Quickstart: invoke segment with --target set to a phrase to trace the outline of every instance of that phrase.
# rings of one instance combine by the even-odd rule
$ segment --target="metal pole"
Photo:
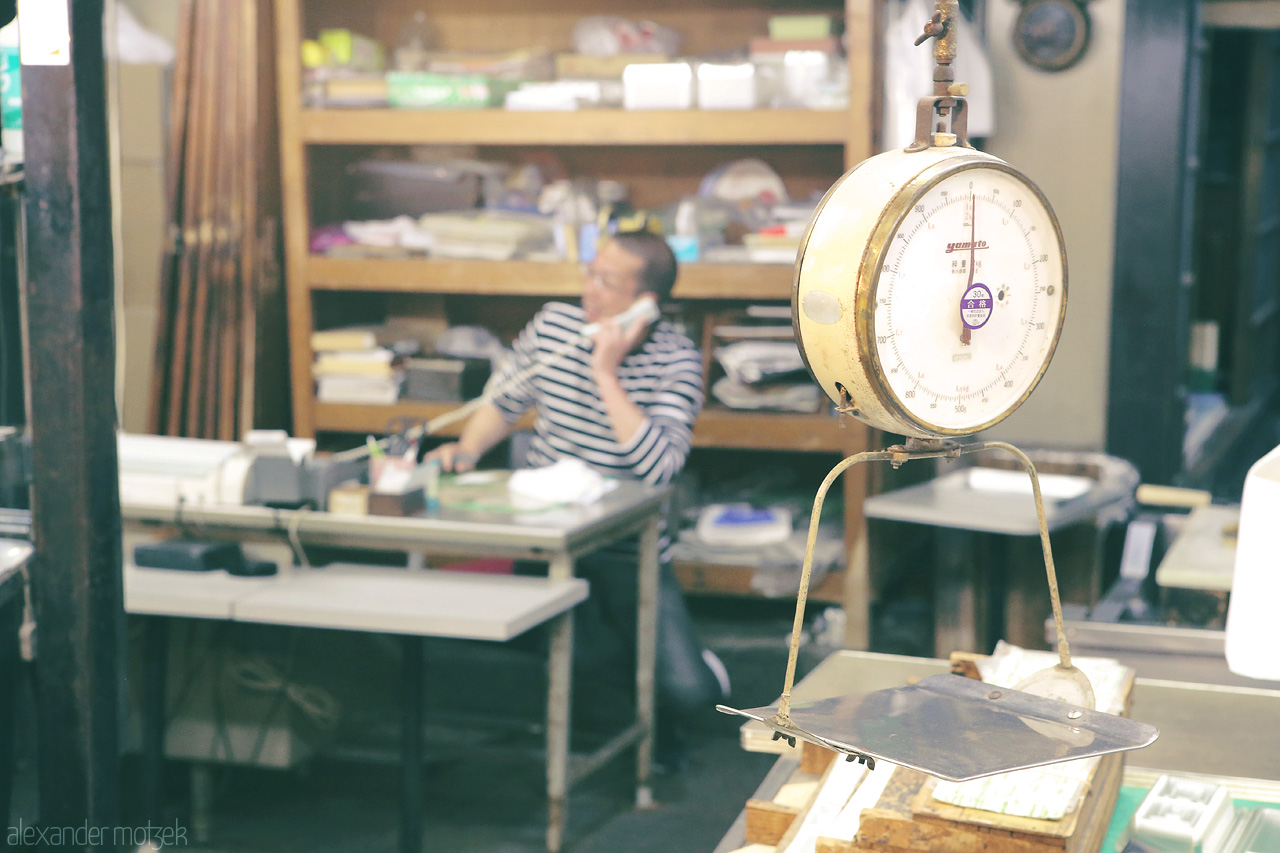
[[[30,572],[37,624],[36,695],[39,725],[38,737],[40,818],[45,826],[119,825],[119,735],[123,632],[120,517],[115,436],[112,231],[103,38],[103,0],[46,0],[23,6],[23,93],[28,244],[25,304],[33,470],[32,505],[34,556]]]

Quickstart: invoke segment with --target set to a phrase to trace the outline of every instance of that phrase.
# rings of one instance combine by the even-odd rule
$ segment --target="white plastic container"
[[[1225,656],[1230,671],[1252,678],[1270,680],[1280,679],[1280,619],[1276,619],[1276,604],[1280,599],[1280,574],[1276,557],[1280,552],[1280,526],[1275,522],[1280,516],[1280,446],[1254,464],[1248,472],[1243,489],[1235,565],[1225,635]]]
[[[669,63],[632,64],[625,67],[623,73],[623,106],[629,110],[652,109],[672,110],[677,109],[690,109],[693,105],[694,86],[692,68],[687,62]]]
[[[1229,790],[1223,786],[1196,779],[1164,775],[1160,777],[1134,813],[1129,826],[1130,837],[1169,853],[1217,853],[1234,817],[1234,806]]]
[[[698,94],[698,106],[702,109],[753,109],[756,105],[755,67],[749,62],[727,64],[715,63],[700,63],[697,68]]]

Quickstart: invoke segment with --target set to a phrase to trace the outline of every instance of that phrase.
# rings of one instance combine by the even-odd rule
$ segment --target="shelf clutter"
[[[744,462],[740,454],[708,453],[698,466],[686,471],[680,497],[680,527],[670,552],[678,566],[730,566],[750,570],[746,585],[754,594],[775,599],[795,596],[799,586],[800,570],[805,551],[813,499],[813,482],[821,477],[820,464],[805,466],[786,458],[754,457]],[[817,587],[827,575],[843,570],[847,559],[844,544],[844,496],[836,493],[825,503],[814,554],[812,584]]]
[[[313,332],[309,340],[315,356],[312,367],[318,401],[329,403],[391,406],[401,399],[427,402],[460,403],[479,397],[497,362],[507,354],[493,334],[483,327],[449,327],[443,318],[394,316],[379,324],[337,327]]]
[[[848,77],[839,15],[773,15],[767,29],[737,48],[698,58],[681,55],[682,34],[674,28],[611,16],[582,17],[573,27],[571,52],[532,47],[503,51],[433,50],[430,18],[420,12],[402,28],[394,49],[349,29],[328,28],[302,43],[302,103],[314,113],[374,111],[465,116],[467,112],[500,110],[524,115],[585,110],[626,112],[777,109],[836,112],[848,109]],[[414,145],[403,151],[359,159],[344,166],[342,220],[311,222],[309,252],[333,258],[416,258],[590,262],[598,236],[637,207],[625,182],[606,176],[572,173],[554,152],[514,161],[447,146]],[[792,264],[817,194],[792,199],[779,172],[758,157],[738,157],[710,167],[695,193],[653,207],[650,227],[663,230],[681,262]]]
[[[346,28],[326,28],[301,45],[305,70],[304,102],[311,107],[336,108],[571,110],[590,108],[663,109],[845,108],[848,98],[843,65],[844,46],[837,30],[839,22],[827,14],[773,15],[767,31],[735,50],[709,56],[682,56],[680,31],[655,23],[608,15],[586,16],[573,24],[572,50],[555,52],[536,46],[504,51],[451,51],[434,48],[430,19],[421,11],[402,27],[396,45],[389,52],[381,42]]]
[[[632,188],[617,180],[589,176],[569,177],[567,167],[555,156],[543,155],[540,162],[513,163],[459,156],[448,146],[416,146],[404,158],[363,158],[348,165],[343,176],[348,219],[311,225],[308,248],[313,256],[350,259],[425,258],[486,261],[591,262],[598,239],[610,230],[646,227],[664,234],[681,263],[793,264],[817,196],[792,201],[780,175],[760,158],[742,158],[721,163],[705,174],[696,192],[641,212],[632,198]]]

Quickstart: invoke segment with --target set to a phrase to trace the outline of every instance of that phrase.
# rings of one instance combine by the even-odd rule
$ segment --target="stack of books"
[[[317,383],[316,396],[318,401],[330,403],[388,405],[394,404],[399,398],[404,381],[404,373],[399,356],[392,348],[379,345],[377,329],[365,327],[349,327],[312,332],[311,343],[315,356],[313,373]]]

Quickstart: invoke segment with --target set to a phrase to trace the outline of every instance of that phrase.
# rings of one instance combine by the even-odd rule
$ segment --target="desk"
[[[594,505],[548,509],[527,513],[469,510],[445,507],[426,516],[408,518],[348,515],[247,506],[186,505],[182,507],[128,504],[121,506],[126,523],[180,527],[192,535],[231,537],[258,534],[289,536],[305,543],[462,556],[495,556],[549,561],[548,584],[572,581],[574,559],[620,539],[640,532],[637,668],[637,722],[590,755],[569,761],[569,706],[571,694],[572,619],[558,618],[551,637],[547,734],[549,815],[547,849],[557,851],[561,845],[569,786],[629,747],[637,748],[637,806],[652,805],[649,778],[651,764],[658,577],[658,518],[669,488],[624,481]],[[388,579],[359,599],[340,596],[360,574],[349,567],[320,576],[298,569],[277,579],[195,578],[205,589],[158,590],[151,572],[126,574],[126,611],[143,615],[225,619],[400,633],[405,637],[458,636],[499,639],[482,633],[501,626],[480,627],[490,613],[472,601],[465,619],[451,627],[439,620],[429,632],[405,604],[403,582],[427,582],[438,573],[395,570],[395,585]],[[473,577],[467,593],[496,598],[531,579],[506,576]],[[406,806],[417,812],[416,759],[404,755]],[[421,642],[406,640],[406,677],[420,678]],[[408,824],[402,828],[401,849],[417,851],[421,834]],[[158,767],[160,747],[150,720],[147,761]],[[163,674],[163,662],[151,661],[146,682],[153,685]],[[405,719],[421,713],[416,697],[406,694]],[[159,646],[164,630],[156,623],[149,646]],[[147,689],[144,695],[148,706],[164,700]],[[537,619],[539,612],[521,614],[521,620]],[[432,633],[456,629],[465,633]]]
[[[1209,592],[1229,593],[1234,573],[1240,514],[1240,506],[1209,505],[1193,509],[1157,567],[1155,575],[1156,584],[1163,588],[1177,588],[1201,590]]]
[[[867,498],[862,507],[866,518],[933,526],[937,550],[934,573],[934,654],[944,655],[956,650],[989,652],[1000,637],[1025,647],[1035,647],[1049,605],[1037,516],[1029,478],[1025,472],[975,466],[953,470],[930,481]],[[1112,518],[1125,518],[1132,504],[1138,474],[1129,463],[1099,454],[1070,454],[1031,451],[1042,487],[1047,530],[1052,534],[1091,525],[1085,532],[1092,568],[1088,582],[1088,599],[1101,596],[1100,555],[1105,528]],[[1072,575],[1056,547],[1057,571],[1064,595],[1071,594]],[[1079,482],[1089,486],[1078,494],[1071,487]],[[1074,456],[1083,462],[1067,463]]]

